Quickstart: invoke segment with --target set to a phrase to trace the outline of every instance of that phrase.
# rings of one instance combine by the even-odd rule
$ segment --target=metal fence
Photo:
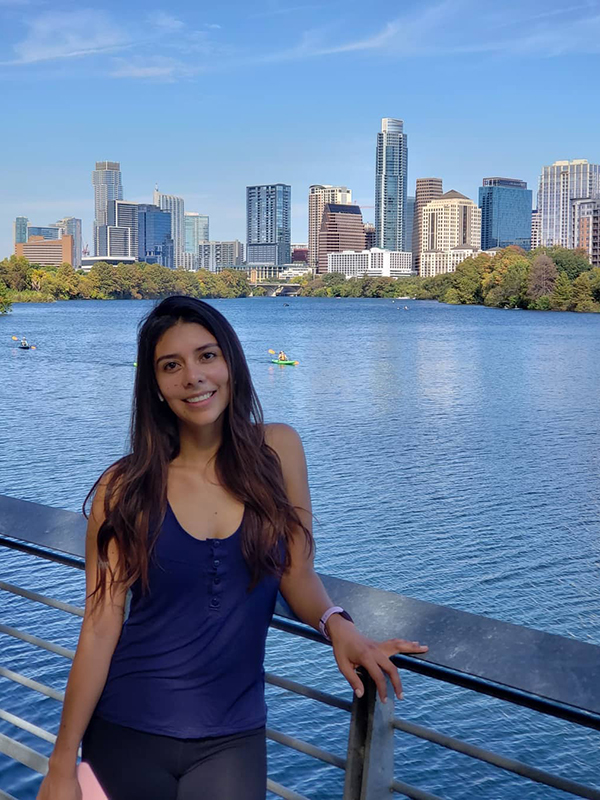
[[[403,668],[583,726],[600,732],[600,647],[450,609],[322,575],[332,599],[349,609],[363,631],[376,639],[390,638],[398,620],[407,639],[420,637],[436,644],[426,656],[397,656],[392,660]],[[322,704],[345,711],[350,715],[347,754],[344,758],[278,730],[267,729],[268,739],[344,771],[343,800],[382,800],[396,794],[418,800],[435,800],[436,796],[394,778],[394,733],[395,729],[571,795],[600,800],[600,790],[544,771],[395,716],[391,685],[385,705],[378,699],[373,682],[365,675],[365,697],[350,701],[268,672],[267,683]],[[6,548],[83,570],[84,521],[80,515],[0,496],[0,553]],[[47,757],[7,735],[0,734],[0,752],[42,775],[47,771]],[[0,590],[78,618],[84,616],[81,608],[0,580]],[[327,644],[317,632],[299,623],[281,599],[271,626],[289,635]],[[0,677],[61,703],[64,694],[15,670],[1,660]],[[71,660],[75,652],[48,640],[3,623],[0,633]],[[46,742],[55,742],[54,734],[17,715],[0,708],[0,719]],[[467,655],[449,644],[447,631],[452,630],[452,643],[465,637],[477,637],[487,646]],[[288,800],[309,800],[304,796],[270,779],[268,791]],[[508,641],[512,652],[519,651],[519,659],[506,657]],[[12,798],[0,788],[0,800]]]

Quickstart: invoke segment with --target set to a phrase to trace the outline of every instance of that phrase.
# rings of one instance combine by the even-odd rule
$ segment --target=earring
[[[160,392],[158,392],[158,397],[160,402],[164,402],[164,398]]]

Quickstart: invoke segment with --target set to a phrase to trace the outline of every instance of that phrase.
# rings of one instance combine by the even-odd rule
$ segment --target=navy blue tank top
[[[133,585],[130,610],[112,659],[106,683],[95,713],[105,720],[146,732],[180,738],[197,738],[227,735],[262,727],[266,720],[263,667],[266,637],[275,606],[279,583],[278,577],[266,577],[249,593],[250,575],[241,551],[241,534],[244,521],[230,538],[198,540],[184,530],[168,505],[149,570],[149,592],[143,595],[139,582]]]

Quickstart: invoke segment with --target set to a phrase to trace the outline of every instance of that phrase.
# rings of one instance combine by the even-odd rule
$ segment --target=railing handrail
[[[442,606],[325,575],[321,575],[332,600],[348,609],[363,632],[376,640],[398,637],[423,641],[431,647],[424,656],[398,656],[394,658],[398,665],[410,670],[600,730],[600,646]],[[84,556],[86,520],[81,514],[0,495],[0,541],[40,556],[50,549],[63,555],[57,559],[81,568]],[[310,638],[323,641],[318,633],[301,625],[280,597],[273,626]]]

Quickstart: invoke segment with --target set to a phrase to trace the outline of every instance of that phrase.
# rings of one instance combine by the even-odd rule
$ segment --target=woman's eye
[[[211,360],[216,357],[216,354],[212,352],[205,352],[202,357],[203,359],[207,360]]]
[[[171,371],[177,366],[177,362],[167,362],[164,366],[165,371]]]

